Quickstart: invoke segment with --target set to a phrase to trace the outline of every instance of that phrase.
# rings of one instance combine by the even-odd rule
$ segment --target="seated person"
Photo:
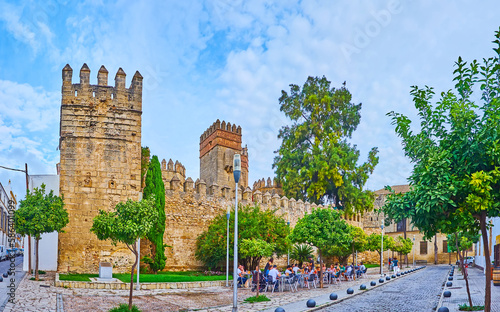
[[[357,277],[361,276],[364,273],[366,273],[366,268],[364,264],[362,263],[364,262],[361,262],[358,270],[356,271]]]
[[[238,283],[238,287],[240,287],[246,283],[247,279],[247,278],[242,275],[247,273],[244,270],[243,264],[238,266],[238,272],[237,270],[238,277],[237,281]]]
[[[293,272],[291,266],[287,266],[287,267],[285,271],[285,275],[288,276],[291,274],[293,274]]]
[[[259,267],[257,264],[255,271],[253,273],[252,280],[253,286],[252,291],[256,291],[255,290],[258,284],[259,286],[259,291],[264,291],[266,286],[266,281],[264,275],[260,272]]]
[[[281,277],[281,273],[277,270],[277,265],[273,265],[273,266],[269,273],[269,277],[271,278],[273,278],[269,281],[275,284],[275,287],[279,285],[279,281],[278,277]]]
[[[351,266],[347,266],[346,270],[345,271],[345,276],[347,277],[352,275],[352,268]]]
[[[293,268],[292,270],[296,276],[300,270],[296,263],[293,265]]]

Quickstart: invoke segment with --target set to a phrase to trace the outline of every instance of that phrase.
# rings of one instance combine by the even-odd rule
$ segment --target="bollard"
[[[360,290],[366,290],[366,285],[362,284],[360,286]]]
[[[279,308],[276,308],[274,312],[285,312],[285,310],[281,307],[277,307]]]
[[[391,278],[388,276],[386,276],[386,280],[389,281]]]
[[[395,279],[396,277],[396,275],[392,275],[391,278]]]
[[[384,281],[384,279],[380,278],[379,281],[379,283],[383,283]]]
[[[449,312],[449,309],[446,307],[440,307],[437,312]]]
[[[453,280],[453,277],[449,276],[451,277],[448,277],[448,280],[451,281]]]
[[[306,304],[307,307],[315,307],[316,305],[316,304],[315,300],[311,299],[309,299]]]
[[[3,273],[3,277],[6,278],[8,277],[8,273]]]
[[[447,290],[447,292],[446,290],[443,294],[444,297],[451,297],[451,292]]]
[[[376,282],[375,281],[371,281],[370,284],[372,286],[376,286]]]
[[[355,291],[351,288],[348,288],[347,290],[347,294],[353,294],[354,292]]]
[[[338,295],[335,293],[331,293],[329,297],[331,301],[332,300],[337,300],[338,299]]]
[[[446,283],[447,288],[448,287],[451,287],[452,285],[452,281],[451,283],[450,281]]]

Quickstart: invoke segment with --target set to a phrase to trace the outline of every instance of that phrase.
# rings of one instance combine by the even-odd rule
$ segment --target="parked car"
[[[6,260],[8,257],[7,250],[4,245],[0,245],[0,261]]]
[[[467,256],[469,257],[465,257],[464,260],[464,264],[468,265],[473,264],[475,259],[474,258],[473,256]],[[456,261],[456,265],[459,265],[460,263],[460,261]]]

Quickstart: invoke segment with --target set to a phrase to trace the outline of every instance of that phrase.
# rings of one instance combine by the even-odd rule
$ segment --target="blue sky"
[[[412,85],[433,86],[438,93],[452,88],[453,65],[458,56],[471,60],[491,56],[493,33],[500,25],[500,4],[496,1],[299,1],[247,1],[239,0],[185,1],[86,1],[60,0],[36,1],[0,1],[0,165],[22,169],[26,161],[32,174],[55,173],[55,165],[59,160],[58,143],[61,70],[67,62],[74,69],[73,82],[77,83],[79,69],[86,62],[91,70],[91,83],[96,83],[97,70],[103,64],[110,71],[110,83],[120,66],[128,74],[127,87],[136,69],[144,76],[142,145],[147,146],[160,158],[178,160],[185,165],[187,174],[195,180],[199,175],[199,135],[218,118],[243,126],[243,143],[249,147],[250,182],[273,175],[272,164],[274,152],[281,145],[277,138],[278,129],[289,121],[279,110],[280,90],[289,90],[288,84],[303,84],[308,76],[325,76],[337,87],[345,80],[355,103],[363,103],[361,123],[351,140],[361,151],[360,161],[364,161],[372,146],[379,147],[380,162],[367,184],[368,189],[377,190],[387,185],[404,184],[412,168],[401,149],[401,143],[385,113],[394,110],[416,118],[409,92]],[[19,173],[0,170],[0,182],[7,184],[9,178],[18,197],[24,197],[24,176]]]

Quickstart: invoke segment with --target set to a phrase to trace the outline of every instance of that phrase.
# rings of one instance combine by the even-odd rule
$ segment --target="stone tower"
[[[206,182],[207,187],[216,184],[220,187],[227,186],[234,190],[235,184],[233,174],[233,156],[237,153],[241,154],[241,164],[242,168],[241,177],[239,183],[240,188],[246,188],[248,185],[248,151],[246,147],[242,148],[241,144],[242,140],[242,131],[240,126],[232,125],[228,122],[217,120],[200,136],[200,178]]]
[[[96,272],[100,261],[111,261],[116,272],[126,270],[132,260],[130,251],[123,245],[113,246],[110,241],[99,241],[95,235],[89,231],[94,218],[100,209],[110,211],[118,202],[130,199],[137,200],[141,189],[141,125],[142,103],[142,75],[137,71],[133,77],[130,88],[125,87],[126,74],[120,67],[115,77],[115,86],[108,86],[108,72],[104,66],[99,69],[97,77],[98,85],[90,85],[90,69],[85,63],[80,70],[80,83],[72,84],[72,68],[67,64],[63,70],[60,134],[60,194],[64,195],[65,207],[69,214],[69,224],[59,236],[59,248],[58,271],[63,272],[69,271],[84,272]]]

